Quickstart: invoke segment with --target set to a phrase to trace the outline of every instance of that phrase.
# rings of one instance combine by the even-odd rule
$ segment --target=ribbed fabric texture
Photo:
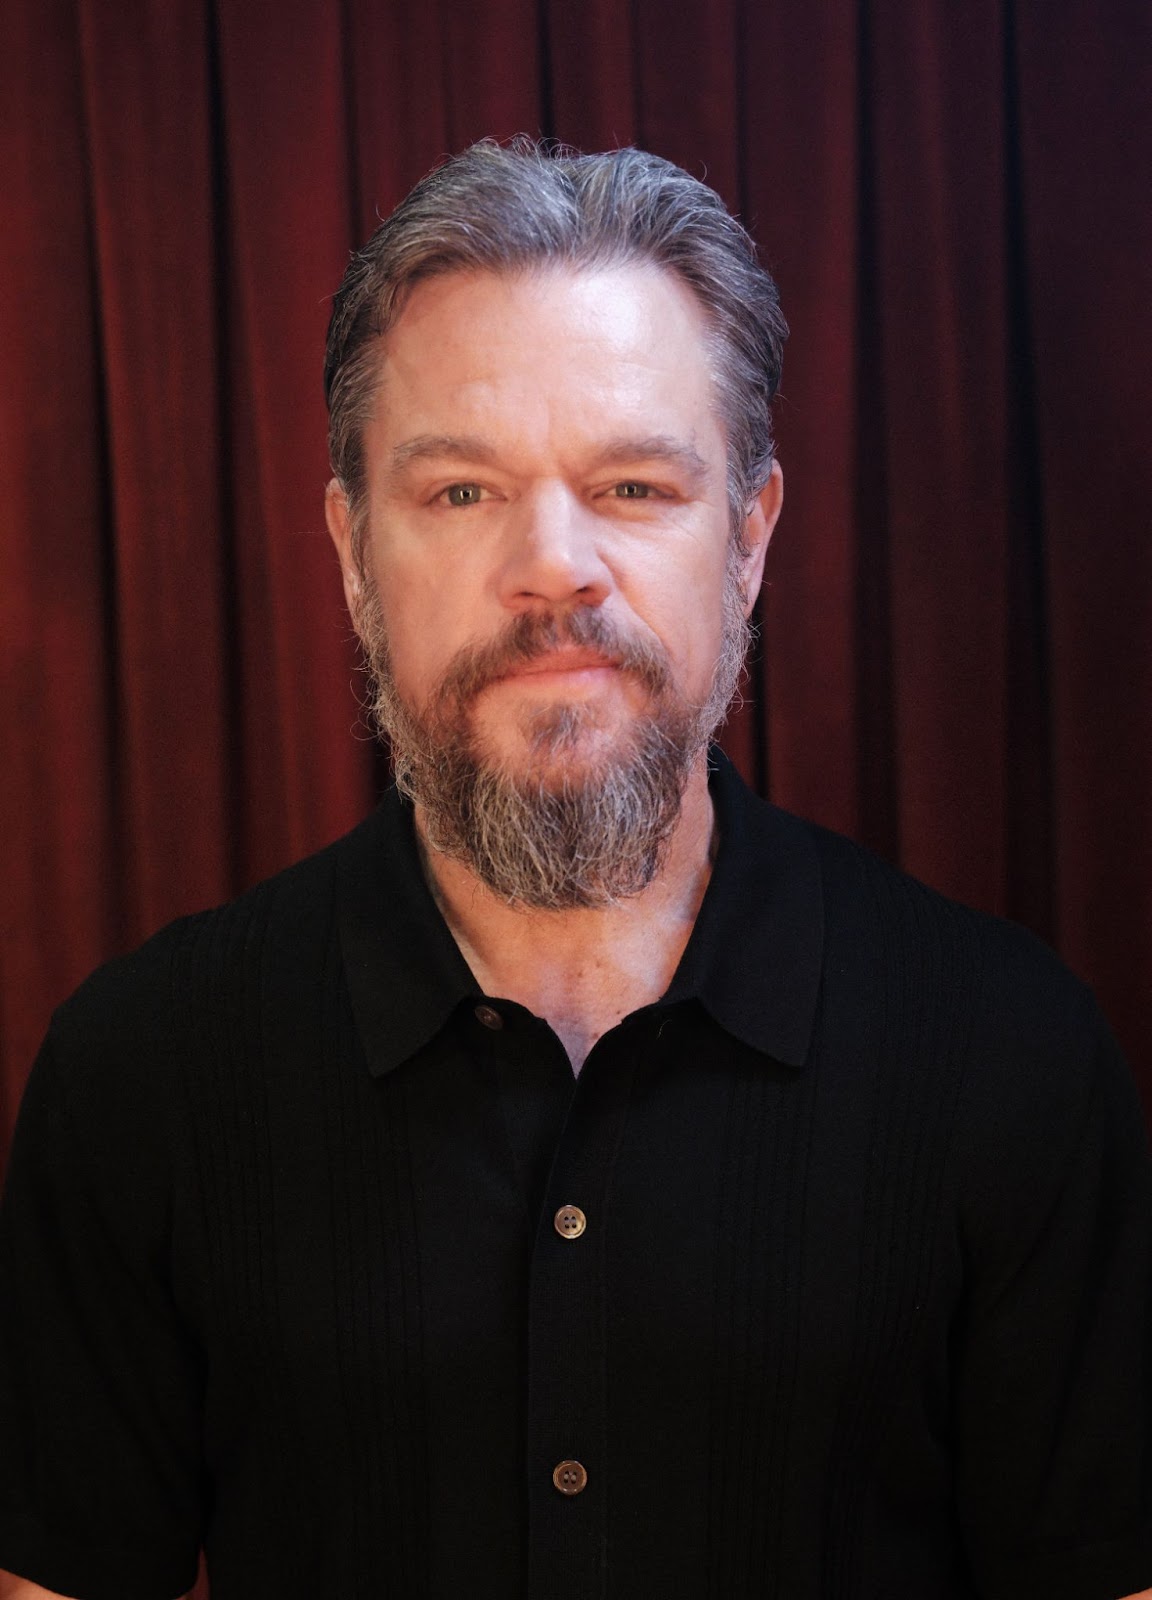
[[[249,1547],[243,1567],[227,1555],[213,1593],[301,1592],[302,1575],[328,1573],[333,1595],[414,1595],[424,1591],[426,1436],[421,1353],[422,1307],[404,1079],[377,1084],[367,1077],[349,1006],[329,906],[284,937],[283,891],[273,884],[230,912],[189,925],[176,956],[173,997],[183,1002],[190,1063],[184,1079],[196,1213],[203,1227],[204,1272],[195,1314],[218,1357],[208,1387],[206,1440],[212,1469],[214,1513],[208,1529],[208,1550]],[[250,1528],[277,1528],[274,1541],[251,1539]],[[303,1003],[285,1006],[290,991]]]
[[[224,909],[185,921],[94,977],[58,1015],[22,1115],[0,1243],[0,1565],[90,1600],[172,1600],[206,1543],[215,1600],[517,1600],[976,1600],[1092,1600],[1152,1584],[1145,1493],[1150,1184],[1135,1095],[1088,997],[1028,935],[945,902],[853,846],[762,808],[724,771],[716,782],[723,843],[707,902],[667,1001],[635,1014],[597,1044],[576,1082],[548,1025],[499,995],[495,1028],[475,1014],[480,995],[421,883],[405,811],[394,798],[354,836]],[[551,1471],[569,1457],[588,1470],[583,1494],[560,1496]],[[552,1221],[563,1204],[584,1209],[586,1232],[564,1239]]]

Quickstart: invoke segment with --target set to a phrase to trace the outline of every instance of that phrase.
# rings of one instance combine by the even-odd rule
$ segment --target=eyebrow
[[[445,435],[423,434],[404,442],[393,449],[389,466],[389,477],[398,477],[411,463],[430,460],[460,459],[489,464],[495,460],[496,450],[482,438],[474,435]]]
[[[709,465],[693,445],[666,435],[653,435],[639,438],[623,438],[611,441],[598,452],[596,459],[598,466],[625,465],[635,462],[658,461],[667,463],[684,471],[695,485],[702,485],[710,478]]]
[[[594,452],[593,459],[596,467],[619,466],[650,461],[664,462],[685,472],[696,487],[706,483],[711,475],[708,463],[691,444],[667,435],[651,435],[636,437],[623,437],[607,441]],[[498,461],[498,450],[479,435],[422,434],[402,443],[393,449],[388,470],[388,477],[395,480],[413,463],[448,459],[490,465]]]

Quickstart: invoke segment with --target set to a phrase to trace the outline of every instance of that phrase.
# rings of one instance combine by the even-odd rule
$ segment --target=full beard
[[[626,634],[597,607],[519,615],[494,640],[459,650],[427,707],[418,713],[402,699],[396,686],[377,587],[366,571],[353,621],[366,657],[372,717],[390,745],[397,786],[417,805],[426,839],[433,848],[466,864],[492,892],[512,905],[554,911],[607,906],[644,890],[659,872],[676,826],[689,776],[723,718],[738,684],[751,635],[744,615],[740,557],[731,550],[725,582],[722,648],[705,702],[693,705],[675,689],[668,655],[656,639]],[[594,649],[645,690],[645,704],[624,733],[610,737],[602,727],[598,708],[589,702],[565,703],[520,713],[528,759],[520,768],[484,753],[471,716],[476,697],[511,668],[564,646]]]

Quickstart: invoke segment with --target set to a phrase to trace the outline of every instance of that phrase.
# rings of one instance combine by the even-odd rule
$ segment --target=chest
[[[274,1075],[239,1076],[200,1151],[203,1186],[214,1207],[181,1292],[210,1356],[209,1453],[222,1470],[265,1453],[269,1438],[304,1440],[295,1455],[324,1466],[317,1497],[405,1502],[415,1481],[440,1570],[434,1592],[463,1592],[468,1560],[496,1570],[526,1535],[561,1565],[535,1591],[562,1596],[574,1556],[553,1469],[570,1459],[584,1467],[579,1547],[590,1562],[620,1516],[670,1536],[636,1544],[635,1593],[687,1594],[685,1573],[717,1570],[717,1549],[754,1566],[774,1541],[819,1549],[820,1529],[804,1523],[890,1452],[894,1426],[903,1494],[944,1503],[948,1324],[958,1291],[958,1267],[948,1251],[943,1161],[933,1159],[931,1118],[910,1138],[916,1107],[888,1105],[896,1091],[865,1057],[798,1073],[738,1044],[696,1009],[615,1029],[593,1051],[577,1082],[551,1029],[508,1005],[497,1029],[467,1015],[431,1049],[380,1080],[368,1076],[349,1036],[310,1062],[301,1050]]]

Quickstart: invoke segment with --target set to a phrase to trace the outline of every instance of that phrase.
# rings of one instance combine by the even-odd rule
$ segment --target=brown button
[[[554,1217],[554,1228],[561,1237],[569,1239],[578,1238],[585,1231],[587,1223],[586,1216],[580,1208],[572,1205],[565,1205],[558,1209]]]
[[[582,1464],[573,1460],[560,1461],[553,1471],[553,1484],[565,1496],[573,1496],[582,1492],[587,1485],[588,1475]]]
[[[487,1028],[494,1031],[502,1029],[504,1021],[499,1011],[485,1003],[475,1006],[474,1013],[478,1021]]]

